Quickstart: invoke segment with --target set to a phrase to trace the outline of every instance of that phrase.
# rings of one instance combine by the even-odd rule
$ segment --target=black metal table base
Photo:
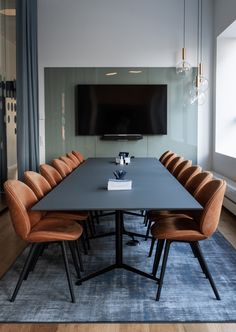
[[[133,267],[126,264],[117,265],[116,263],[105,268],[90,274],[84,277],[83,277],[76,282],[76,285],[81,285],[82,282],[86,281],[103,274],[111,271],[115,269],[124,269],[131,272],[135,273],[142,276],[153,280],[157,282],[157,283],[159,282],[159,278],[156,277],[143,271],[137,269]]]
[[[123,225],[123,211],[117,210],[115,215],[116,225],[116,230],[115,234],[116,238],[116,256],[115,263],[105,268],[88,275],[84,277],[79,279],[76,283],[76,285],[80,285],[83,282],[103,274],[117,268],[122,269],[124,269],[142,276],[153,280],[159,283],[159,279],[154,276],[143,271],[137,269],[124,263],[123,262],[123,236],[124,232]],[[126,232],[124,233],[128,233],[130,232]]]

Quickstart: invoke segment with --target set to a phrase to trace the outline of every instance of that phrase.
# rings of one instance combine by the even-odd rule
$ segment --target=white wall
[[[224,38],[224,30],[228,28],[236,19],[236,0],[215,0],[215,19],[214,36],[215,50],[217,50],[217,38],[220,34]],[[236,159],[216,152],[215,145],[215,130],[213,130],[213,157],[212,168],[216,171],[235,180],[236,180],[236,175],[235,171],[236,167]],[[214,102],[213,104],[214,122],[215,124],[216,110],[216,85],[215,87],[213,97]],[[216,59],[215,63],[221,59],[215,55]],[[232,38],[232,30],[231,33]],[[228,36],[226,31],[226,35]],[[216,68],[217,70],[217,64]],[[217,76],[216,79],[217,82]]]
[[[39,53],[39,90],[41,162],[44,158],[44,67],[174,67],[180,58],[180,52],[182,45],[182,33],[183,9],[181,0],[82,0],[38,0],[38,31]],[[211,146],[210,136],[211,112],[211,87],[206,104],[199,109],[199,131],[198,162],[208,169],[209,166],[209,150]],[[197,0],[186,0],[186,7],[187,22],[186,27],[186,41],[188,61],[196,67],[197,11]],[[212,52],[212,0],[204,0],[204,31],[203,35],[204,49],[205,73],[211,81],[212,75],[211,60]]]

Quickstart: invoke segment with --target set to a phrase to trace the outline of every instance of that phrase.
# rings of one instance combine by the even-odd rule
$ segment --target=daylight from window
[[[232,157],[236,157],[236,21],[231,26],[220,35],[217,40],[217,67],[216,90],[216,125],[215,138],[216,146],[215,144],[216,152],[218,153]]]

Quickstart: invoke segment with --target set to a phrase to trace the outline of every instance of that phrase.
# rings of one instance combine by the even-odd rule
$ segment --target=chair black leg
[[[75,248],[77,252],[79,263],[80,268],[81,272],[84,272],[83,262],[80,251],[78,241],[75,241]]]
[[[209,270],[206,262],[202,253],[200,246],[198,242],[193,242],[194,247],[196,251],[197,255],[201,261],[204,267],[204,268],[203,272],[206,273],[207,278],[208,278],[214,293],[218,301],[219,299],[220,301],[220,297],[214,282]]]
[[[25,275],[24,280],[27,280],[29,273],[33,271],[36,265],[39,258],[42,254],[45,247],[45,244],[38,244],[33,257],[32,258],[28,269]]]
[[[170,240],[166,240],[165,248],[164,253],[162,265],[160,277],[159,282],[158,288],[156,296],[156,301],[159,301],[161,293],[162,285],[163,285],[163,281],[165,273],[166,266],[169,252],[171,242]]]
[[[63,258],[65,266],[67,278],[70,292],[72,303],[74,303],[76,302],[75,299],[73,287],[71,276],[69,268],[68,260],[66,251],[65,242],[63,241],[61,242],[60,242],[62,253]]]
[[[88,232],[88,229],[87,222],[84,222],[83,225],[84,234],[83,232],[84,236],[84,237],[86,241],[88,249],[89,250],[91,249],[90,244]]]
[[[152,221],[150,220],[148,220],[148,224],[145,238],[145,241],[147,241],[149,234],[151,226]]]
[[[153,250],[156,239],[153,237],[151,241],[151,243],[148,256],[149,257],[153,256],[152,255]]]
[[[154,260],[152,273],[155,277],[156,276],[159,265],[159,264],[161,257],[165,241],[166,240],[158,240],[156,248],[156,252]]]
[[[206,277],[207,278],[208,278],[207,273],[205,269],[204,263],[202,261],[200,256],[199,256],[197,251],[193,243],[191,241],[190,244],[192,250],[195,257],[197,258],[202,270]]]
[[[68,243],[71,253],[75,269],[78,279],[82,278],[81,277],[79,266],[79,262],[77,252],[75,248],[75,246],[73,242],[72,241],[68,241]]]
[[[34,256],[36,251],[39,244],[37,243],[33,243],[31,246],[28,256],[25,262],[24,266],[20,275],[16,286],[12,296],[10,300],[10,302],[14,302],[19,290],[27,272],[28,272],[31,262]]]

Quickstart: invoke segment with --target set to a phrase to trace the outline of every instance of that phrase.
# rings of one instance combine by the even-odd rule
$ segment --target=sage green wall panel
[[[116,156],[119,151],[129,151],[131,155],[138,156],[158,156],[167,149],[171,149],[187,158],[191,159],[196,163],[197,155],[197,106],[190,105],[189,98],[189,89],[194,77],[194,72],[188,77],[182,79],[177,76],[175,72],[175,68],[45,68],[45,115],[46,161],[49,162],[54,158],[74,149],[78,149],[87,157]],[[168,135],[144,136],[142,140],[136,141],[103,141],[97,136],[75,136],[75,119],[76,115],[75,104],[75,88],[77,84],[168,84]],[[133,70],[141,70],[141,73],[133,74],[128,71]],[[117,72],[117,75],[111,76],[105,75],[111,72]]]

